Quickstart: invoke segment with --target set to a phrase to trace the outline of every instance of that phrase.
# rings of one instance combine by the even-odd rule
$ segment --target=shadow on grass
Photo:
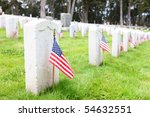
[[[81,99],[81,92],[76,89],[74,85],[74,83],[76,82],[67,80],[63,80],[59,82],[56,86],[48,88],[39,94],[40,96],[42,95],[46,95],[50,93],[52,95],[56,95],[57,93],[58,97],[55,98],[57,99],[70,100],[74,99],[77,100]]]

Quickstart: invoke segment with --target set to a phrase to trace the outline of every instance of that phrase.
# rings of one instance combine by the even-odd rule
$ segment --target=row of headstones
[[[22,16],[11,15],[3,14],[4,15],[0,15],[0,28],[2,28],[6,29],[6,37],[9,38],[18,38],[18,33],[19,29],[18,24],[19,24],[21,29],[25,28],[24,27],[24,23],[25,24],[31,21],[40,20],[44,20],[41,18],[37,18]],[[58,27],[58,31],[57,32],[60,37],[62,33],[62,24],[60,20],[54,20],[54,21]]]
[[[2,28],[6,29],[6,36],[10,38],[16,38],[18,37],[18,21],[20,25],[20,28],[23,28],[24,32],[24,36],[23,34],[24,40],[24,45],[25,65],[25,70],[26,86],[26,90],[35,94],[37,94],[44,89],[52,85],[52,63],[51,65],[48,61],[49,59],[49,55],[52,48],[53,40],[53,30],[56,29],[56,32],[60,32],[60,28],[58,26],[60,25],[60,21],[52,21],[44,19],[30,18],[31,17],[18,16],[10,15],[2,14],[4,15],[0,15],[0,28]],[[54,83],[56,83],[60,80],[58,78],[59,76],[59,70],[56,68],[54,68],[55,73],[54,76]],[[59,37],[59,33],[56,33],[57,41]],[[14,37],[14,32],[17,33]]]
[[[24,24],[33,20],[37,20],[38,18],[27,17],[23,16],[18,16],[10,15],[2,14],[4,15],[0,15],[0,28],[6,28],[6,36],[9,38],[17,38],[18,36],[18,21],[20,25],[21,30],[22,29],[23,29]],[[89,26],[97,26],[94,24],[95,25],[91,24],[81,23],[75,22],[71,22],[70,29],[70,37],[75,37],[76,33],[76,32],[81,31],[82,36],[85,36],[87,33]],[[70,19],[69,16],[70,18],[69,14],[63,14],[62,12],[61,17],[61,21],[59,20],[54,20],[57,25],[59,29],[57,33],[58,33],[60,37],[62,34],[62,28],[63,24],[66,24],[63,22],[70,22],[66,19]],[[66,25],[64,26],[66,26],[70,25],[68,24]]]
[[[18,33],[19,29],[18,24],[19,24],[21,29],[23,29],[24,24],[25,24],[33,20],[37,20],[37,18],[28,17],[22,16],[11,15],[3,14],[4,15],[0,15],[0,28],[2,28],[6,29],[6,37],[9,38],[18,38]]]
[[[107,32],[108,35],[112,35],[112,33],[117,26],[113,25],[112,26],[108,25],[89,24],[87,23],[71,22],[71,25],[69,23],[70,23],[70,19],[71,19],[69,14],[62,13],[61,16],[61,20],[54,20],[57,25],[59,29],[57,33],[58,33],[61,38],[62,32],[62,26],[65,24],[65,26],[69,26],[70,25],[70,37],[75,37],[77,32],[80,31],[82,36],[84,37],[87,34],[89,27],[98,27],[102,28],[102,30]],[[19,20],[20,28],[22,29],[25,23],[29,22],[33,20],[37,20],[39,18],[35,18],[22,16],[6,15],[4,14],[0,16],[0,28],[6,28],[6,36],[9,37],[16,37],[14,38],[18,37],[18,22]],[[68,23],[67,25],[65,22],[69,22]]]
[[[85,34],[87,34],[89,29],[91,28],[89,27],[94,28],[99,27],[103,32],[107,32],[107,34],[112,36],[114,31],[116,28],[119,29],[121,34],[125,33],[124,32],[124,30],[128,29],[132,32],[134,32],[135,29],[124,27],[123,28],[119,26],[115,25],[109,25],[95,24],[86,23],[76,22],[71,22],[70,29],[69,27],[70,35],[71,39],[73,37],[75,37],[77,32],[81,32],[81,34],[83,37],[87,35]],[[137,32],[144,33],[144,31],[138,30],[135,31]],[[146,33],[145,34],[146,36]]]
[[[84,23],[75,22],[71,22],[70,29],[69,27],[70,35],[71,38],[76,37],[76,33],[80,31],[82,36],[84,37],[84,35],[85,37],[88,31],[89,27],[90,26],[94,27],[97,25]]]
[[[24,24],[24,43],[25,63],[25,70],[26,86],[26,90],[35,94],[38,94],[43,90],[53,85],[53,72],[54,74],[54,84],[58,83],[59,81],[59,70],[56,68],[54,68],[54,73],[52,69],[53,67],[51,63],[49,63],[49,55],[52,48],[53,42],[53,36],[54,30],[55,28],[56,32],[60,32],[60,28],[59,25],[62,24],[58,21],[50,21],[43,19],[40,20],[32,20],[29,22]],[[89,63],[94,65],[98,65],[102,63],[102,56],[99,45],[102,35],[101,31],[106,29],[101,27],[93,24],[86,24],[86,27],[84,24],[78,23],[76,25],[76,30],[80,31],[85,35],[89,29]],[[120,34],[123,32],[124,36],[124,43],[127,43],[129,38],[127,38],[131,33],[130,31],[121,31],[118,29],[115,30],[114,33],[110,32],[113,34],[113,40],[112,45],[114,49],[112,49],[112,53],[114,53],[114,56],[118,56],[120,52],[120,45]],[[59,33],[56,33],[56,38],[58,42],[59,34]]]
[[[104,30],[102,31],[107,31],[109,35],[110,34],[112,29],[113,31],[116,26],[114,25],[113,27],[112,25],[110,29],[109,26],[97,24],[87,23],[75,22],[71,22],[70,29],[69,27],[70,35],[71,39],[73,37],[75,37],[77,32],[81,32],[82,37],[85,37],[87,34],[90,27],[93,28],[99,27],[100,28]]]
[[[112,53],[111,51],[112,56],[116,57],[120,57],[119,56],[121,52],[121,47],[123,50],[123,51],[127,52],[129,48],[129,46],[133,48],[137,47],[140,44],[145,41],[146,41],[150,40],[150,32],[145,32],[138,30],[134,30],[122,28],[116,28],[112,30],[111,33],[108,31],[112,36]],[[102,36],[103,28],[98,27],[94,28],[90,27],[92,28],[89,28],[89,38],[88,36],[89,42],[89,62],[90,64],[98,66],[98,65],[102,64],[103,61],[102,56],[102,50],[100,48],[100,42],[102,38]],[[123,35],[123,40],[122,38]]]
[[[24,25],[24,37],[25,63],[25,70],[26,86],[26,90],[35,94],[38,94],[43,90],[59,82],[59,71],[55,66],[53,72],[52,68],[53,70],[53,66],[50,62],[49,64],[49,58],[50,52],[52,48],[54,36],[53,38],[54,29],[57,31],[55,32],[59,32],[60,28],[59,30],[58,22],[57,21],[39,20],[41,21],[36,20],[38,21],[32,21]],[[59,39],[59,34],[60,33],[56,33],[56,38],[58,42]],[[53,73],[54,75],[54,83],[53,80]]]
[[[117,57],[120,55],[121,51],[122,50],[126,52],[128,51],[129,47],[134,48],[138,46],[140,44],[145,41],[150,40],[150,32],[145,32],[140,30],[136,30],[125,28],[120,28],[119,26],[111,25],[113,26],[107,25],[89,24],[84,23],[72,22],[70,26],[70,37],[72,38],[76,36],[75,33],[79,31],[82,33],[80,34],[84,37],[88,32],[89,52],[89,62],[90,64],[98,66],[98,65],[102,64],[103,61],[102,56],[102,51],[100,48],[100,42],[102,37],[102,33],[106,31],[109,36],[112,36],[112,53],[111,51],[112,56]]]
[[[39,21],[36,21],[25,24],[24,31],[24,36],[25,56],[25,60],[26,80],[26,87],[27,91],[29,91],[35,94],[37,94],[44,89],[53,85],[53,75],[52,64],[48,62],[49,60],[49,55],[52,48],[53,40],[54,36],[53,38],[54,29],[56,29],[56,32],[59,32],[59,28],[56,22],[57,21],[52,21],[43,20]],[[89,63],[93,65],[100,65],[102,62],[102,54],[100,48],[100,41],[102,37],[102,30],[103,28],[98,27],[91,24],[89,28],[89,38],[88,42],[89,50]],[[133,39],[134,39],[138,40],[136,44],[139,45],[142,40],[142,38],[146,34],[142,32],[140,33],[138,32],[133,30],[131,33],[131,31],[127,29],[123,31],[118,28],[113,31],[112,36],[113,34],[112,45],[112,55],[116,57],[119,56],[120,52],[120,44],[121,32],[123,35],[123,39],[124,47],[125,45],[124,51],[128,51],[128,42],[130,38],[131,35]],[[54,84],[57,84],[59,81],[59,71],[56,67],[54,70]],[[59,35],[60,34],[56,33],[57,40],[58,42]],[[81,29],[80,29],[76,27],[77,30],[82,30],[82,26]]]
[[[49,63],[49,55],[52,48],[53,42],[53,38],[54,28],[56,31],[56,36],[57,42],[60,35],[61,35],[61,31],[62,25],[61,21],[55,20],[52,21],[44,19],[31,18],[22,16],[7,15],[3,14],[4,15],[0,15],[0,28],[5,28],[7,37],[13,37],[14,39],[14,32],[17,33],[16,38],[18,37],[18,21],[20,25],[20,28],[23,28],[24,32],[24,46],[25,66],[25,72],[26,86],[26,90],[35,94],[39,94],[42,90],[55,84],[58,83],[59,79],[59,71],[55,66],[54,69],[54,83],[53,80],[53,75],[52,71],[53,67],[51,63]],[[64,24],[65,27],[69,24]],[[65,17],[64,20],[66,21]]]

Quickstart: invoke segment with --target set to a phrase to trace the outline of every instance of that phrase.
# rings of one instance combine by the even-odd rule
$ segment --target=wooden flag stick
[[[55,72],[54,68],[54,64],[52,70],[52,84],[53,90],[55,85],[54,78],[54,70]],[[54,34],[53,32],[54,39],[55,41],[55,28],[54,30]]]
[[[54,66],[53,64],[52,73],[52,84],[53,90],[55,85],[54,78],[54,73],[55,69],[54,71]]]

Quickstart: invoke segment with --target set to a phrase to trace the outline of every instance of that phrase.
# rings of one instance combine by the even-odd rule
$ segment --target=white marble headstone
[[[88,24],[84,23],[83,22],[81,29],[81,33],[83,37],[87,34],[88,28]]]
[[[5,28],[5,15],[0,15],[0,28]]]
[[[72,38],[76,36],[76,25],[75,24],[71,24],[70,27],[70,37]]]
[[[128,30],[124,30],[123,35],[123,49],[126,53],[128,50],[128,46],[130,35],[130,34]]]
[[[80,31],[81,33],[82,23],[80,21],[78,24],[78,31]]]
[[[120,37],[120,32],[117,28],[115,31],[114,29],[112,40],[112,56],[117,57],[120,55],[120,41],[121,35]]]
[[[24,24],[25,24],[33,20],[36,20],[34,18],[28,17],[24,17],[20,16],[19,19],[20,28],[23,29],[24,28]]]
[[[46,20],[34,20],[36,21],[32,21],[24,25],[24,40],[25,58],[25,68],[26,86],[26,90],[35,94],[39,94],[42,90],[47,88],[53,85],[53,67],[51,63],[49,63],[49,58],[53,43],[53,33],[54,29],[58,30],[57,26],[54,22]],[[59,71],[55,66],[54,69],[54,82],[55,84],[58,83],[59,79]],[[58,40],[58,35],[56,35],[57,37],[57,42]]]
[[[62,37],[62,25],[60,20],[53,20],[57,25],[58,29],[58,33],[59,37]]]
[[[102,37],[102,35],[99,29],[100,28],[89,28],[88,40],[88,44],[89,56],[89,64],[99,66],[102,62],[102,53],[100,47],[100,41]]]
[[[61,13],[61,22],[64,28],[65,27],[69,27],[71,23],[72,18],[71,20],[71,14],[67,13]]]
[[[8,16],[8,18],[6,20],[6,37],[9,38],[18,38],[18,18],[13,16]]]

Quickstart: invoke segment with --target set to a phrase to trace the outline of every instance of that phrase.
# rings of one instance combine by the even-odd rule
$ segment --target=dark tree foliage
[[[119,24],[120,22],[120,0],[76,0],[74,14],[73,16],[73,20],[78,21],[93,23],[103,23],[108,22],[111,24]],[[131,24],[132,25],[145,25],[150,26],[150,0],[123,0],[123,22],[124,26],[129,24],[129,20],[130,18]],[[39,16],[40,14],[40,3],[35,0],[23,0],[23,3],[19,2],[16,0],[11,0],[11,2],[8,2],[8,0],[0,0],[0,6],[2,6],[3,11],[7,14],[11,14],[20,15],[24,14],[28,17],[31,13],[33,17]],[[48,9],[46,9],[46,14],[47,16],[51,16],[56,19],[60,19],[60,13],[64,12],[68,13],[68,0],[47,0]],[[129,6],[129,1],[130,3],[131,8],[127,6]],[[128,14],[130,14],[131,19],[128,15]]]

